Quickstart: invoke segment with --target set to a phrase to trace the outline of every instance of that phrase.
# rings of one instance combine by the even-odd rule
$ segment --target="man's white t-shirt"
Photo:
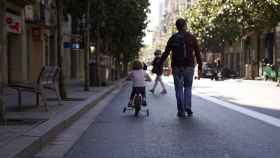
[[[130,79],[131,78],[133,82],[133,87],[145,87],[145,79],[148,75],[148,73],[146,71],[142,70],[133,70],[129,75]]]

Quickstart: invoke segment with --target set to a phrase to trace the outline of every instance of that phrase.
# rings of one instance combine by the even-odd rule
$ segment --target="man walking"
[[[198,65],[198,75],[200,76],[202,69],[202,64],[200,52],[197,40],[192,34],[186,31],[187,27],[186,26],[186,21],[180,18],[176,21],[176,25],[178,32],[171,36],[168,41],[166,47],[165,51],[161,57],[159,64],[162,65],[163,63],[169,55],[172,50],[172,61],[171,63],[174,81],[175,87],[176,96],[178,113],[177,114],[178,117],[185,117],[185,111],[191,117],[193,113],[191,109],[192,105],[192,100],[191,102],[192,94],[192,87],[194,71],[195,63],[195,57]]]

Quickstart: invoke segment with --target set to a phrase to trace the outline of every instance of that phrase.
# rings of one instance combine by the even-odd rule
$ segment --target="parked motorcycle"
[[[263,70],[263,74],[264,78],[266,81],[270,79],[274,81],[278,80],[277,79],[277,71],[274,65],[266,64],[268,65],[264,66]]]

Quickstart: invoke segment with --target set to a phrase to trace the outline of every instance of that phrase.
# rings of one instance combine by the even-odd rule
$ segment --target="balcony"
[[[14,3],[16,4],[25,7],[23,6],[34,4],[36,3],[36,0],[9,0],[9,2]]]
[[[47,4],[45,3],[37,3],[35,4],[26,6],[25,8],[26,20],[27,23],[34,26],[35,25],[39,26],[40,27],[49,27],[50,23],[51,14],[51,10]]]

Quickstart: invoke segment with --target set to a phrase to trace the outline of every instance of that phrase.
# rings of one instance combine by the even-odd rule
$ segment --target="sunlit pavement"
[[[212,81],[209,79],[201,79],[199,80],[194,80],[193,90],[195,95],[196,94],[199,96],[208,96],[212,97],[241,106],[255,110],[280,118],[280,87],[276,87],[276,83],[271,82],[259,81],[254,81],[237,79],[233,79],[221,81]],[[171,86],[173,85],[173,80],[172,76],[168,77],[164,77],[165,82]]]
[[[163,78],[167,85],[168,94],[164,95],[160,95],[160,88],[153,94],[148,93],[148,101],[151,114],[148,117],[143,114],[136,118],[130,113],[122,113],[123,106],[127,104],[130,87],[124,87],[119,94],[115,97],[98,117],[81,138],[73,147],[71,151],[66,154],[66,158],[153,158],[218,158],[278,158],[280,154],[280,139],[279,134],[280,130],[279,126],[270,124],[234,110],[226,108],[206,99],[200,98],[205,95],[212,96],[215,94],[219,97],[223,94],[224,99],[227,95],[234,94],[232,98],[240,98],[250,86],[247,84],[244,86],[235,81],[213,82],[206,80],[195,81],[194,85],[196,94],[193,98],[193,105],[194,117],[181,119],[176,117],[176,103],[172,78]],[[259,88],[252,86],[247,93],[256,94],[252,92]],[[238,86],[242,89],[237,92]],[[255,97],[247,97],[251,100]],[[148,89],[152,87],[150,83]],[[280,120],[274,120],[276,123]],[[235,94],[240,92],[240,95]]]

